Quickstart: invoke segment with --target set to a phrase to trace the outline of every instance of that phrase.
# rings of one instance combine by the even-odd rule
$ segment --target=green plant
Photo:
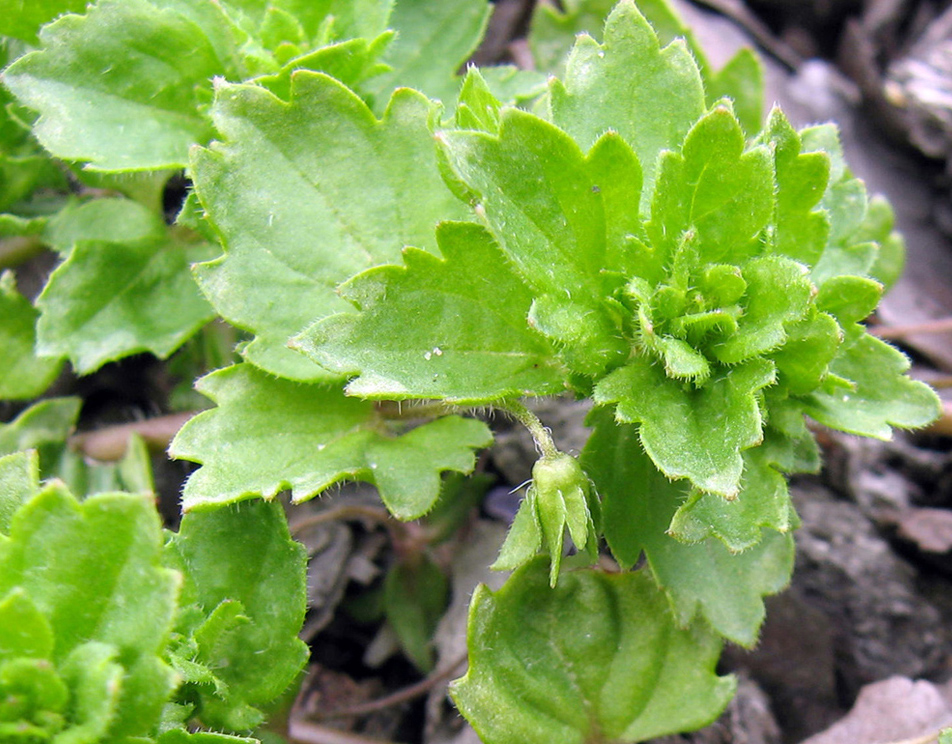
[[[190,420],[171,443],[172,455],[202,464],[185,485],[183,529],[161,556],[153,532],[135,539],[164,594],[148,646],[129,649],[110,636],[51,650],[48,636],[0,648],[13,686],[28,678],[32,708],[0,713],[38,741],[180,740],[186,719],[221,731],[248,732],[303,663],[289,617],[264,638],[268,601],[295,594],[301,558],[285,547],[287,566],[258,590],[227,574],[213,600],[197,602],[190,572],[209,574],[238,539],[267,538],[286,546],[267,500],[286,490],[299,503],[346,479],[371,482],[394,517],[416,520],[456,493],[443,473],[469,473],[492,436],[484,421],[465,415],[474,405],[506,412],[530,428],[542,457],[495,566],[515,570],[502,590],[477,590],[470,616],[470,671],[452,689],[456,703],[487,743],[633,741],[704,725],[718,715],[732,695],[734,681],[713,671],[724,639],[751,646],[763,618],[763,598],[789,582],[796,519],[784,475],[817,470],[820,453],[804,417],[855,434],[885,438],[893,427],[921,427],[937,415],[937,399],[927,387],[906,377],[907,360],[861,326],[901,268],[903,248],[887,205],[850,174],[830,124],[796,131],[778,109],[761,117],[762,73],[749,51],[715,72],[666,2],[621,0],[608,17],[601,40],[578,36],[559,80],[501,67],[454,74],[478,42],[490,11],[486,3],[278,2],[171,0],[98,0],[84,16],[68,15],[36,29],[71,5],[46,1],[37,16],[10,16],[3,81],[14,96],[5,108],[0,260],[12,265],[47,245],[64,256],[34,306],[17,293],[12,273],[5,274],[0,297],[15,321],[3,326],[5,396],[25,400],[43,392],[65,357],[80,375],[136,351],[167,357],[216,316],[244,331],[240,362],[203,376],[197,388],[217,405]],[[23,525],[70,503],[62,486],[37,479],[68,473],[62,442],[77,412],[69,400],[40,402],[0,431],[0,452],[40,447],[25,489],[0,506],[13,515],[0,563],[28,538]],[[388,577],[389,614],[409,656],[423,669],[432,662],[420,628],[432,628],[441,603],[425,591],[406,605],[394,597],[440,582],[435,564],[419,556],[398,565]],[[521,398],[562,394],[592,399],[591,438],[578,460],[562,452]],[[609,8],[575,2],[562,14],[540,5],[531,41],[542,63],[560,67],[573,30]],[[106,680],[142,657],[152,666],[140,729],[126,726],[125,697],[104,699]],[[8,613],[55,614],[27,583],[7,578],[0,600]],[[162,221],[161,196],[171,172],[182,167],[194,185],[173,226]],[[251,695],[243,652],[276,650],[274,683]],[[242,528],[205,529],[202,549],[183,559],[190,524],[241,518]],[[66,698],[114,708],[102,730],[85,732],[91,717]],[[72,512],[110,503],[143,510],[141,498],[93,496]],[[622,572],[592,568],[603,536]],[[96,679],[80,676],[73,653],[95,655]],[[110,491],[137,481],[135,467],[107,476]],[[220,653],[237,677],[225,680],[206,660]],[[111,551],[114,529],[86,533]],[[23,455],[15,455],[11,484],[23,482]],[[566,530],[580,553],[564,560]]]

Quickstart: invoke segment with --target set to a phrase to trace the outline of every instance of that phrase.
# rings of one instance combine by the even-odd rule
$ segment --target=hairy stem
[[[549,458],[557,456],[559,451],[554,442],[550,432],[542,423],[537,416],[518,400],[496,402],[493,407],[510,415],[528,429],[543,456]]]

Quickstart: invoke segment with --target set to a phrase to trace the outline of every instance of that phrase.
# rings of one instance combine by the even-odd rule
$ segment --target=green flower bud
[[[595,495],[590,481],[575,458],[562,452],[552,456],[546,456],[537,461],[533,468],[533,481],[530,495],[534,500],[543,546],[552,559],[550,583],[553,587],[557,580],[563,551],[564,533],[566,526],[579,551],[588,548],[589,556],[595,557],[597,549],[597,537],[592,511]]]

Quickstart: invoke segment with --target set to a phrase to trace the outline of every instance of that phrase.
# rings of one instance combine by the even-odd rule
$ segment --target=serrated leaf
[[[41,313],[37,326],[37,352],[46,356],[68,356],[79,375],[91,372],[108,362],[137,352],[150,351],[160,358],[168,356],[203,325],[214,317],[214,313],[199,291],[190,273],[191,262],[208,257],[212,249],[206,244],[183,245],[168,238],[160,241],[148,240],[136,243],[90,241],[77,243],[66,260],[54,271],[36,304]]]
[[[29,301],[17,291],[13,272],[5,271],[0,276],[0,315],[3,319],[0,329],[0,359],[2,363],[0,370],[0,399],[29,399],[42,394],[58,375],[62,365],[62,359],[37,357],[34,351],[35,343],[35,325],[38,314]]]
[[[715,719],[734,692],[734,680],[714,674],[721,642],[711,633],[697,626],[685,630],[675,627],[664,597],[644,572],[611,575],[589,569],[565,574],[555,589],[549,589],[545,561],[534,561],[515,573],[495,594],[479,586],[471,603],[469,625],[470,669],[451,689],[454,700],[486,744],[576,744],[582,741],[632,742],[699,727]]]
[[[209,217],[223,236],[225,256],[195,269],[199,282],[219,312],[229,321],[256,334],[256,339],[243,350],[246,358],[268,371],[297,380],[329,380],[332,376],[304,356],[288,349],[287,340],[320,318],[349,309],[334,291],[339,283],[372,266],[396,261],[405,245],[435,251],[434,227],[439,220],[463,217],[463,209],[441,181],[429,128],[430,103],[418,93],[403,89],[395,95],[383,120],[378,120],[356,95],[329,77],[301,71],[292,76],[292,100],[286,104],[257,86],[221,86],[212,114],[225,142],[196,153],[193,166],[196,188]]]
[[[19,508],[23,504],[39,489],[39,463],[36,451],[29,452],[16,452],[0,457],[0,535],[8,535],[10,522],[13,516]]]
[[[639,196],[640,168],[630,148],[615,134],[607,133],[585,158],[575,143],[564,132],[532,115],[508,108],[503,115],[498,137],[482,132],[442,132],[439,136],[455,176],[479,201],[476,212],[484,218],[502,250],[518,274],[540,299],[530,320],[537,329],[568,350],[562,355],[566,363],[582,374],[596,374],[623,359],[628,350],[617,329],[618,322],[608,311],[603,300],[609,281],[602,272],[620,272],[633,263],[628,240],[642,232],[635,216],[630,215],[631,199]]]
[[[66,160],[87,161],[91,167],[109,171],[155,169],[186,166],[189,146],[209,141],[214,129],[201,109],[213,76],[242,77],[234,28],[216,4],[186,4],[175,0],[101,0],[84,16],[67,15],[42,30],[40,50],[25,55],[3,73],[3,81],[23,104],[41,113],[33,133],[52,154]]]
[[[644,172],[643,211],[647,207],[656,177],[656,161],[661,152],[679,143],[704,111],[705,104],[700,72],[686,44],[679,40],[662,49],[655,33],[631,0],[621,0],[606,21],[603,45],[584,35],[578,39],[568,62],[564,85],[556,80],[551,83],[551,107],[553,122],[571,135],[583,149],[589,148],[608,128],[618,132],[635,152]]]
[[[456,98],[461,80],[455,74],[475,50],[481,40],[493,8],[486,0],[462,0],[434,3],[427,0],[404,0],[396,3],[388,25],[398,33],[383,59],[392,69],[365,84],[364,88],[376,98],[378,111],[382,111],[393,90],[398,87],[409,87],[421,91],[429,97],[443,101],[448,107]]]
[[[830,231],[830,218],[819,206],[829,182],[831,163],[830,157],[824,152],[803,152],[800,138],[780,109],[774,108],[769,115],[768,124],[760,140],[772,146],[774,157],[777,191],[773,230],[771,236],[774,250],[809,266],[813,266],[823,253]]]
[[[261,744],[259,739],[221,733],[200,731],[196,732],[189,732],[183,729],[171,729],[160,734],[155,744]]]
[[[173,688],[174,676],[159,656],[166,643],[176,604],[177,576],[159,566],[161,539],[159,520],[150,497],[113,494],[92,497],[80,504],[60,485],[55,482],[38,493],[13,516],[9,536],[0,550],[0,596],[20,587],[44,613],[56,639],[52,660],[61,667],[76,697],[71,720],[76,727],[76,741],[85,741],[86,731],[108,730],[108,737],[121,742],[126,736],[146,736],[158,719],[161,708]]]
[[[446,608],[449,586],[447,578],[443,571],[426,555],[421,555],[416,562],[401,562],[391,568],[384,581],[384,604],[387,620],[395,632],[403,650],[417,668],[425,673],[433,668],[433,652],[432,639],[438,623]]]
[[[383,53],[393,38],[393,32],[387,32],[372,39],[352,39],[324,46],[314,51],[292,58],[276,73],[256,77],[253,82],[266,88],[280,98],[288,101],[291,96],[291,78],[298,69],[324,73],[354,90],[361,90],[365,81],[389,69],[381,60]]]
[[[392,0],[227,0],[223,3],[232,12],[238,11],[246,22],[243,26],[256,35],[264,33],[263,24],[267,23],[269,15],[275,10],[280,10],[297,22],[308,39],[316,39],[328,21],[332,20],[331,33],[334,38],[369,37],[376,36],[384,30],[393,4]]]
[[[257,494],[270,499],[283,489],[291,489],[293,501],[305,501],[340,480],[355,479],[376,484],[387,506],[401,519],[418,518],[430,508],[438,496],[441,470],[471,471],[475,463],[473,448],[488,446],[492,437],[484,423],[451,415],[397,436],[390,432],[370,402],[345,397],[339,388],[300,384],[271,377],[244,363],[214,373],[202,379],[198,389],[218,403],[218,408],[197,415],[180,430],[170,449],[173,456],[203,463],[189,479],[184,489],[183,504],[186,510],[241,500]]]
[[[703,490],[729,497],[737,493],[743,468],[741,451],[761,442],[763,421],[756,394],[775,379],[773,366],[764,359],[756,359],[733,368],[719,368],[712,378],[698,389],[668,378],[663,371],[643,357],[637,357],[627,365],[611,373],[596,385],[593,397],[598,404],[616,403],[616,419],[622,423],[640,423],[640,437],[645,449],[658,467],[670,478],[686,478]]]
[[[529,328],[525,320],[533,298],[484,229],[468,223],[442,223],[436,235],[444,261],[417,249],[404,250],[405,267],[379,267],[360,274],[342,286],[339,293],[361,310],[360,314],[338,314],[320,321],[294,340],[295,346],[335,374],[360,374],[348,384],[347,393],[367,398],[435,398],[454,401],[483,402],[509,396],[551,394],[563,391],[562,375],[551,345]]]
[[[681,542],[669,534],[670,523],[691,489],[682,482],[670,482],[653,464],[642,450],[636,426],[615,424],[607,411],[596,411],[588,421],[595,429],[581,457],[583,467],[593,480],[602,500],[604,533],[613,553],[623,566],[631,566],[638,561],[643,551],[658,582],[670,599],[679,624],[688,624],[701,614],[719,634],[747,647],[754,643],[765,614],[762,596],[780,591],[788,583],[793,567],[793,543],[790,537],[768,530],[756,546],[743,553],[732,553],[721,540],[710,538],[691,544]]]
[[[263,718],[261,709],[280,695],[298,675],[307,657],[307,647],[298,637],[306,609],[306,556],[303,547],[291,539],[281,505],[254,500],[184,516],[178,533],[171,537],[165,548],[165,563],[182,572],[184,579],[176,632],[187,638],[195,634],[195,656],[190,660],[213,672],[221,684],[217,689],[199,685],[194,691],[197,704],[196,714],[207,727],[243,730],[253,727]],[[226,608],[243,617],[243,622],[227,622],[212,633],[207,619]]]
[[[804,411],[822,424],[850,433],[887,440],[891,438],[891,427],[912,428],[923,427],[940,415],[941,406],[936,394],[924,383],[910,379],[904,375],[909,366],[909,361],[902,353],[882,341],[864,333],[853,343],[846,346],[829,368],[832,373],[850,382],[853,388],[833,387],[818,391],[805,399]]]
[[[703,263],[724,261],[729,256],[734,261],[755,251],[750,244],[772,216],[774,197],[773,168],[769,151],[761,146],[745,150],[745,136],[734,114],[726,108],[719,106],[699,120],[686,136],[681,152],[665,152],[660,159],[657,186],[651,205],[651,219],[647,226],[650,239],[672,256],[683,237],[688,231]]]
[[[0,455],[6,455],[20,450],[37,449],[41,450],[47,445],[57,445],[63,442],[74,429],[82,401],[78,398],[55,398],[38,402],[24,411],[11,422],[6,424],[0,424]]]
[[[779,533],[788,533],[797,523],[786,481],[760,446],[744,452],[744,471],[739,493],[732,501],[718,495],[693,491],[678,509],[671,521],[669,531],[672,536],[685,542],[699,542],[709,537],[717,538],[724,543],[731,552],[736,553],[750,549],[761,541],[764,527]]]

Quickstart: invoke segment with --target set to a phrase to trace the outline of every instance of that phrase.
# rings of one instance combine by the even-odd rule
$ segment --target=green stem
[[[495,403],[492,407],[507,413],[528,429],[544,458],[552,458],[557,456],[561,453],[556,446],[550,432],[542,423],[536,415],[518,400],[509,400]]]

